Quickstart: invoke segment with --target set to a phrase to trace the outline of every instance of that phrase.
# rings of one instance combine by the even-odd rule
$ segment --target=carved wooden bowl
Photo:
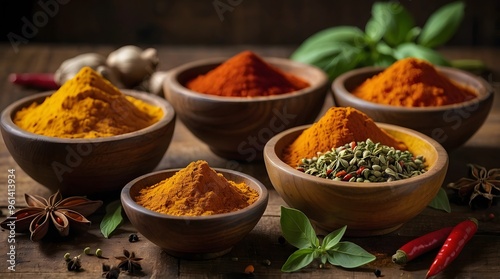
[[[135,202],[135,198],[142,188],[153,185],[175,174],[179,169],[164,170],[144,175],[131,181],[121,191],[121,201],[125,212],[134,227],[146,238],[170,254],[179,258],[196,260],[209,259],[221,256],[227,253],[254,228],[262,216],[267,206],[268,200],[268,191],[263,184],[251,176],[236,171],[214,168],[217,172],[222,174],[227,179],[239,183],[244,182],[250,187],[258,192],[259,197],[251,206],[233,212],[208,216],[177,216],[155,212],[139,205]]]
[[[151,104],[162,108],[164,116],[161,120],[154,124],[141,130],[121,135],[91,139],[69,139],[44,136],[25,131],[13,123],[12,119],[17,111],[35,102],[40,103],[53,92],[42,93],[27,97],[11,104],[1,113],[1,130],[3,138],[8,150],[16,162],[28,175],[41,184],[53,191],[60,190],[63,195],[99,195],[121,190],[123,186],[133,178],[151,171],[157,166],[163,157],[170,143],[175,125],[175,113],[173,108],[165,99],[143,92],[122,90],[124,93]]]
[[[328,233],[342,226],[347,225],[347,234],[353,236],[366,236],[386,234],[398,229],[402,224],[418,215],[436,195],[444,180],[448,165],[448,156],[444,148],[431,138],[413,130],[388,124],[376,123],[379,127],[405,143],[414,155],[423,155],[428,165],[428,172],[411,178],[389,182],[370,183],[338,181],[322,178],[301,172],[283,162],[281,158],[284,149],[299,136],[301,132],[310,126],[303,126],[290,129],[275,136],[266,145],[264,151],[265,164],[271,182],[278,193],[288,205],[303,212],[321,229]]]
[[[227,59],[217,58],[189,63],[170,70],[164,84],[164,93],[167,100],[173,105],[179,118],[194,135],[208,145],[215,154],[228,159],[251,161],[262,159],[262,151],[265,144],[272,136],[288,128],[311,123],[315,120],[322,108],[329,85],[326,74],[318,68],[286,59],[274,58],[265,58],[266,62],[284,71],[295,75],[309,82],[311,86],[302,90],[275,96],[255,97],[229,97],[215,96],[192,91],[183,86],[186,82],[201,74],[206,73],[220,64]]]
[[[455,82],[471,87],[478,93],[477,98],[462,103],[436,107],[418,107],[412,108],[387,105],[370,102],[352,95],[351,91],[367,79],[381,72],[384,68],[367,67],[347,72],[335,79],[332,85],[332,89],[334,100],[337,106],[352,107],[361,111],[377,122],[392,124],[412,129],[428,135],[440,143],[449,151],[459,147],[472,137],[477,130],[482,126],[488,115],[493,102],[493,88],[482,78],[461,70],[447,67],[437,67],[438,71],[442,73]]]

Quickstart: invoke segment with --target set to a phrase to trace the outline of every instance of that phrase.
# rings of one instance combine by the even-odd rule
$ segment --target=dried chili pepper
[[[447,227],[439,230],[434,231],[421,236],[407,243],[397,250],[395,254],[391,257],[393,262],[399,264],[404,264],[412,260],[421,255],[430,251],[438,248],[442,246],[451,232],[454,227]]]
[[[428,271],[425,278],[431,277],[437,274],[446,268],[460,253],[465,245],[473,236],[477,232],[478,226],[478,222],[475,218],[471,218],[464,221],[455,226],[449,235]]]

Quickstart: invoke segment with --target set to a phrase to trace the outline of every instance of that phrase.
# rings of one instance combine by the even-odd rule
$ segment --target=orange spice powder
[[[354,90],[352,94],[365,100],[382,104],[407,107],[422,107],[441,106],[464,102],[475,98],[477,95],[472,89],[456,83],[443,74],[437,71],[433,65],[426,61],[414,58],[406,58],[398,61],[379,74],[367,80]]]
[[[196,92],[220,96],[237,97],[251,97],[277,95],[296,91],[308,87],[309,83],[294,75],[285,72],[267,63],[257,55],[250,51],[244,51],[226,61],[214,69],[187,82],[186,87]]]

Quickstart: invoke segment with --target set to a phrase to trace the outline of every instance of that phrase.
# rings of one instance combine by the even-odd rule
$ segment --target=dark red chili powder
[[[196,92],[221,96],[236,97],[251,97],[277,95],[296,91],[308,87],[309,83],[294,75],[285,72],[269,64],[251,51],[244,51],[229,59],[217,67],[205,74],[198,76],[186,84],[186,87]]]

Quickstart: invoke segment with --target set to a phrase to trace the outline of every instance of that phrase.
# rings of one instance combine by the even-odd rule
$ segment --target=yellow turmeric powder
[[[135,199],[138,204],[151,210],[161,213],[179,216],[201,216],[218,214],[232,212],[246,207],[254,203],[259,196],[257,192],[249,187],[244,183],[236,183],[232,181],[228,181],[223,175],[210,168],[206,161],[200,160],[191,163],[185,168],[177,172],[171,177],[164,180],[156,184],[142,189],[139,194]]]
[[[301,159],[315,157],[319,151],[323,153],[337,147],[344,145],[353,141],[364,141],[369,138],[374,142],[379,142],[382,144],[390,146],[400,150],[407,150],[406,145],[394,138],[378,127],[372,119],[360,111],[350,107],[332,107],[315,123],[300,134],[295,141],[285,148],[283,155],[284,162],[293,167],[297,166]]]
[[[76,76],[61,86],[58,90],[48,97],[40,104],[34,103],[16,113],[14,123],[27,131],[42,135],[63,138],[89,138],[104,137],[129,133],[146,127],[158,121],[163,115],[161,108],[146,103],[130,96],[125,95],[117,88],[99,74],[89,67],[83,67]]]
[[[398,61],[377,75],[367,80],[355,89],[352,94],[360,98],[373,102],[397,106],[412,107],[424,107],[448,105],[468,101],[478,96],[471,88],[466,87],[454,82],[444,75],[440,73],[428,62],[414,58],[406,58]]]

